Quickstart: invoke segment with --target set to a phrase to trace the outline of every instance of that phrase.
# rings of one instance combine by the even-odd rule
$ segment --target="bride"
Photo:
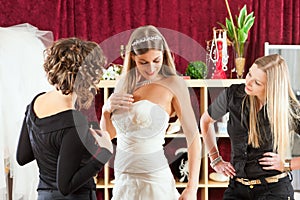
[[[115,185],[113,189],[113,200],[127,199],[165,199],[169,200],[182,199],[197,200],[197,194],[200,164],[201,158],[199,132],[194,113],[191,106],[189,93],[184,81],[181,77],[177,76],[174,62],[171,55],[169,48],[162,34],[154,26],[144,26],[137,29],[132,33],[127,46],[122,75],[115,88],[115,91],[109,98],[102,108],[101,125],[101,129],[106,130],[110,133],[112,138],[117,135],[117,147],[114,165]],[[164,137],[168,124],[169,118],[176,114],[180,121],[186,138],[188,147],[189,169],[189,176],[187,186],[180,195],[176,188],[175,182],[163,149]]]

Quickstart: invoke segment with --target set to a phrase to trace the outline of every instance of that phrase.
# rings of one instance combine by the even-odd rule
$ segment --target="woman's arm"
[[[199,178],[201,159],[201,152],[200,135],[196,136],[191,144],[188,148],[188,155],[189,171],[189,175],[187,187],[188,189],[192,189],[192,190],[196,189],[197,190],[198,188]]]
[[[300,157],[295,157],[291,159],[291,167],[290,165],[291,170],[299,170],[300,168]]]
[[[110,135],[111,138],[114,138],[116,135],[116,131],[112,123],[111,116],[112,112],[116,110],[117,109],[121,109],[128,110],[132,104],[133,100],[133,95],[129,94],[113,93],[107,100],[105,104],[103,105],[102,109],[102,113],[100,122],[100,126],[101,130],[108,131]]]
[[[65,131],[62,142],[58,159],[57,168],[57,183],[59,191],[64,195],[67,195],[74,192],[96,175],[100,171],[104,165],[110,158],[112,154],[110,150],[100,147],[99,149],[94,143],[90,144],[84,144],[81,138],[87,138],[78,134],[91,134],[86,127],[85,132],[81,132],[78,127],[76,128],[71,128]],[[94,153],[93,158],[87,163],[83,167],[82,164],[83,155],[87,153],[88,149],[92,153]],[[92,134],[89,136],[93,138]],[[89,141],[95,141],[94,139]]]
[[[111,118],[111,113],[107,111],[102,111],[102,113],[100,123],[100,129],[105,131],[109,132],[111,140],[112,139],[115,137],[116,137],[116,131],[112,123]]]
[[[219,153],[217,145],[215,132],[213,128],[214,119],[212,119],[207,111],[205,111],[200,120],[201,133],[203,137],[205,145],[209,155],[211,163],[212,168],[216,171],[225,175],[228,176],[232,177],[236,175],[235,170],[231,163],[229,162],[224,161]]]
[[[187,140],[188,150],[189,175],[188,180],[187,186],[182,193],[179,199],[181,200],[192,199],[197,199],[196,195],[198,188],[199,178],[201,159],[201,148],[200,137],[199,132],[194,113],[192,109],[191,104],[189,100],[187,100],[184,108],[180,106],[185,104],[179,103],[178,98],[173,98],[172,104],[177,114],[184,131]],[[190,98],[187,95],[186,98]]]
[[[219,155],[218,149],[217,145],[215,132],[213,128],[213,124],[215,121],[215,120],[211,118],[207,111],[205,111],[201,117],[200,122],[200,127],[203,138],[206,148],[207,151],[210,156],[211,161],[218,157]]]
[[[22,166],[34,160],[35,158],[32,149],[31,145],[28,131],[26,123],[26,116],[23,121],[22,127],[18,144],[16,158],[18,164]]]

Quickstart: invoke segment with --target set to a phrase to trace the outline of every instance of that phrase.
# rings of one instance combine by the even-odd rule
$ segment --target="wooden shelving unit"
[[[221,90],[222,89],[228,87],[232,84],[238,84],[246,82],[244,79],[213,79],[197,80],[193,79],[191,80],[186,80],[188,87],[195,88],[199,88],[199,113],[201,114],[207,109],[209,102],[210,89],[216,88]],[[215,190],[218,192],[218,189],[225,189],[229,183],[225,182],[216,182],[209,179],[209,159],[206,152],[203,152],[203,157],[202,157],[198,188],[198,200],[216,200],[208,195]],[[113,179],[110,177],[113,170],[107,164],[104,169],[104,173],[103,178],[97,180],[97,190],[99,190],[98,199],[110,200],[113,186],[113,185],[110,181]],[[103,94],[104,102],[106,101],[115,85],[115,81],[100,81],[98,87],[103,89]],[[184,138],[183,134],[172,134],[166,135],[166,139]],[[177,182],[176,186],[180,192],[182,190],[186,187],[186,183]],[[224,134],[218,134],[218,138],[228,139],[228,135]],[[205,151],[205,148],[202,149]]]

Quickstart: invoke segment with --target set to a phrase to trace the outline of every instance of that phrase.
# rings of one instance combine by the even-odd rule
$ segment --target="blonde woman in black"
[[[223,199],[241,199],[245,200],[249,199],[266,199],[270,200],[277,199],[294,199],[294,194],[289,171],[293,170],[300,169],[300,157],[291,158],[291,145],[294,134],[300,134],[300,106],[291,88],[289,77],[288,68],[285,61],[281,56],[275,54],[259,58],[255,61],[246,77],[246,84],[233,85],[227,88],[218,96],[201,117],[201,130],[209,155],[211,162],[211,167],[216,171],[230,177],[230,183],[224,194]],[[210,130],[210,125],[216,120],[220,118],[227,113],[229,113],[229,120],[227,124],[227,129],[231,142],[231,161],[224,161],[219,153],[215,138],[214,132]]]

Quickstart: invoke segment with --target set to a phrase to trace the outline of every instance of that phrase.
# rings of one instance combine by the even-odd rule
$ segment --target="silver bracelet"
[[[219,156],[216,158],[212,161],[211,161],[210,165],[213,169],[216,165],[217,164],[222,161],[223,161],[222,156]]]
[[[210,154],[209,155],[210,158],[212,155],[219,154],[219,151],[217,149],[216,151]]]

